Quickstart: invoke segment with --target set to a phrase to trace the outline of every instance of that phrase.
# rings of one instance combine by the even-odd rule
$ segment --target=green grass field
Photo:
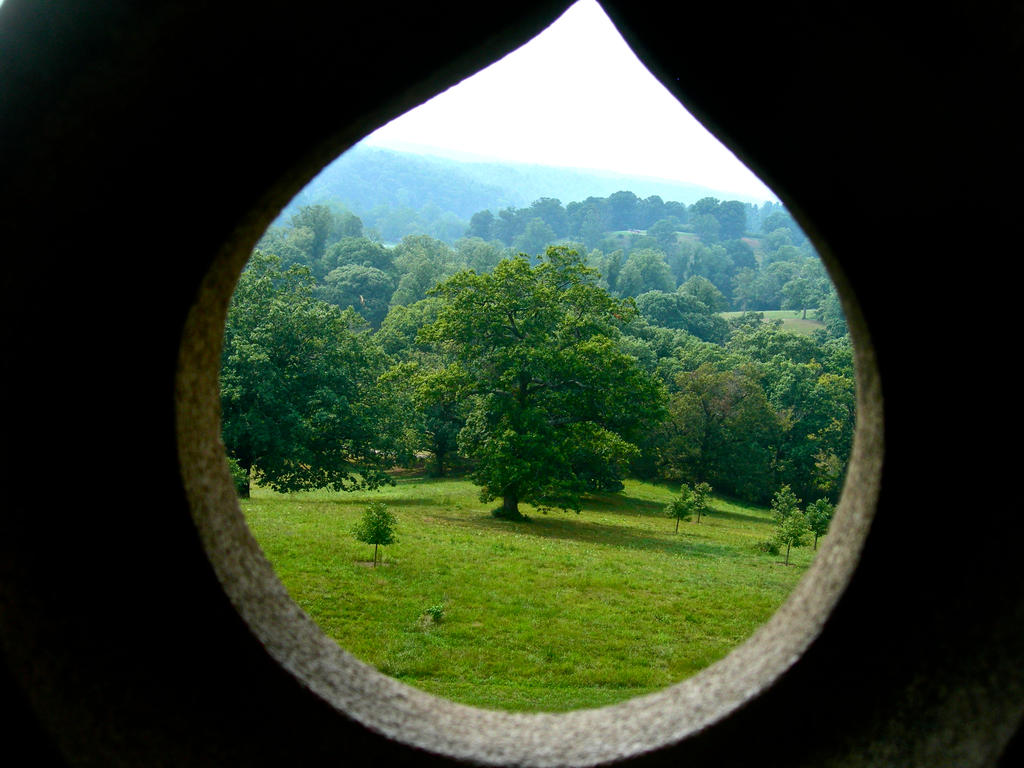
[[[811,549],[794,550],[788,568],[779,557],[758,553],[752,546],[771,534],[768,512],[715,499],[712,514],[699,524],[682,522],[677,535],[662,508],[673,494],[669,488],[629,480],[623,493],[587,499],[581,513],[555,511],[543,514],[524,504],[531,521],[513,523],[493,518],[469,481],[408,478],[380,491],[355,494],[321,492],[281,495],[258,489],[241,504],[252,531],[295,601],[342,647],[401,681],[449,699],[486,708],[516,711],[557,711],[610,704],[678,682],[719,659],[751,635],[784,600],[813,558]],[[364,507],[372,500],[384,500],[397,517],[399,542],[386,548],[381,566],[371,567],[373,547],[356,542],[351,532]],[[427,609],[443,606],[439,622]]]
[[[766,320],[780,319],[783,323],[783,329],[796,333],[810,334],[814,329],[825,328],[824,324],[816,318],[814,310],[808,310],[806,319],[801,318],[802,312],[798,310],[768,310],[762,312]],[[729,319],[741,316],[743,314],[740,310],[720,313],[722,317]]]

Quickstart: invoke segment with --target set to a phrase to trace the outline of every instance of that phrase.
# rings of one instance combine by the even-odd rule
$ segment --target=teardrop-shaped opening
[[[370,136],[313,179],[263,236],[238,284],[228,318],[221,372],[222,433],[251,530],[294,601],[339,645],[387,675],[438,696],[485,709],[549,713],[609,705],[671,686],[722,659],[772,616],[811,566],[841,492],[855,425],[853,354],[836,291],[810,241],[774,195],[696,122],[640,64],[595,2],[584,0],[524,48]],[[503,81],[529,93],[534,101],[517,102]],[[695,168],[718,158],[713,176]]]

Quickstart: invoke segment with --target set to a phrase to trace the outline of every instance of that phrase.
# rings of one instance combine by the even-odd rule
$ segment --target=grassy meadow
[[[806,318],[802,318],[802,310],[765,310],[761,312],[766,320],[778,319],[783,322],[783,330],[810,335],[814,329],[824,329],[824,324],[816,316],[816,311],[808,310]],[[743,315],[741,311],[720,312],[722,317],[729,319]]]
[[[768,511],[714,499],[711,514],[697,523],[680,522],[678,534],[662,510],[673,494],[669,487],[628,480],[624,492],[587,498],[581,513],[554,511],[545,514],[521,504],[529,522],[497,521],[478,497],[478,489],[466,480],[408,477],[381,491],[358,493],[311,492],[282,495],[258,488],[241,505],[252,531],[293,598],[340,645],[384,673],[429,692],[475,706],[512,711],[555,711],[607,705],[678,682],[721,658],[753,633],[781,604],[813,558],[811,548],[794,550],[788,568],[779,557],[756,552],[754,544],[769,537],[772,529]],[[351,531],[368,502],[383,500],[398,519],[398,542],[385,548],[382,563],[372,568],[373,547],[356,541]]]

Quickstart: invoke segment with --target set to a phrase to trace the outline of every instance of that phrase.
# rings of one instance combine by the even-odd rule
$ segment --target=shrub
[[[776,555],[780,554],[780,549],[778,544],[772,540],[767,540],[756,543],[754,546],[754,550],[771,555]]]
[[[249,481],[247,472],[243,469],[235,458],[228,456],[227,458],[232,479],[237,493],[241,496],[248,495]]]

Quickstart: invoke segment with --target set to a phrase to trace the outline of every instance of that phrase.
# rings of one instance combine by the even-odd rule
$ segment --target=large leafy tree
[[[331,231],[334,224],[333,218],[330,208],[325,205],[314,205],[310,206],[304,206],[291,216],[291,226],[296,229],[306,227],[312,232],[312,239],[309,256],[311,266],[320,262],[326,248]]]
[[[556,235],[553,229],[540,217],[534,217],[527,222],[523,231],[513,242],[513,246],[516,251],[530,255],[538,255],[543,252],[547,245],[556,239]]]
[[[448,468],[448,457],[454,455],[458,446],[458,436],[465,423],[467,379],[465,371],[460,365],[454,363],[445,365],[441,355],[420,355],[419,359],[397,363],[380,378],[379,384],[388,394],[389,400],[394,404],[393,411],[402,421],[394,427],[405,435],[404,441],[409,447],[406,453],[411,454],[426,449],[434,456],[430,474],[439,477],[444,476]]]
[[[331,271],[324,279],[324,284],[317,287],[316,296],[341,308],[351,307],[375,327],[378,327],[388,311],[388,304],[395,288],[395,283],[390,275],[379,269],[358,264],[346,264]]]
[[[375,337],[384,352],[390,356],[391,366],[378,382],[392,406],[390,416],[395,425],[394,432],[403,436],[404,453],[409,459],[425,450],[433,455],[431,473],[442,477],[448,469],[448,457],[454,455],[457,449],[457,437],[465,422],[467,392],[464,371],[451,356],[418,339],[420,329],[436,319],[442,300],[436,297],[431,297],[409,305],[397,305],[392,307]]]
[[[666,261],[664,253],[654,249],[639,249],[630,253],[618,276],[616,283],[616,290],[622,296],[636,296],[652,290],[667,292],[675,291],[675,284],[670,267]]]
[[[714,213],[720,224],[720,236],[722,240],[728,240],[741,238],[746,228],[746,206],[741,202],[733,200],[720,203]]]
[[[346,237],[333,244],[327,251],[323,260],[327,273],[336,268],[348,265],[357,265],[374,268],[387,272],[394,272],[393,253],[379,243],[364,237]]]
[[[611,222],[611,228],[618,230],[634,228],[639,224],[638,217],[639,211],[638,206],[639,200],[635,194],[629,191],[620,191],[610,195],[607,199]]]
[[[681,290],[676,292],[650,291],[636,296],[636,305],[641,315],[653,325],[664,328],[684,330],[705,341],[723,342],[728,336],[728,325],[726,321],[711,310],[708,306],[695,296]]]
[[[802,318],[806,319],[807,308],[820,302],[820,292],[812,281],[802,276],[798,276],[784,284],[781,289],[782,297],[781,308],[802,311]]]
[[[466,266],[459,258],[457,253],[445,243],[425,235],[406,236],[393,250],[395,268],[401,276],[390,301],[391,306],[410,304],[425,298],[428,292],[435,284]]]
[[[615,299],[597,285],[598,273],[586,267],[576,252],[563,247],[550,247],[535,267],[523,256],[504,260],[490,274],[458,273],[435,289],[444,300],[436,319],[419,333],[451,356],[464,373],[469,408],[459,439],[460,451],[476,464],[471,478],[481,487],[483,500],[502,498],[501,516],[520,517],[519,502],[579,508],[579,494],[589,490],[617,487],[618,471],[637,451],[633,442],[644,428],[662,415],[664,392],[660,384],[618,345],[621,325],[636,316],[632,303]]]
[[[256,251],[239,280],[228,314],[222,356],[221,383],[222,434],[228,452],[246,473],[280,492],[323,487],[341,490],[378,486],[387,481],[384,471],[392,457],[382,417],[385,408],[374,382],[383,365],[383,356],[372,341],[364,321],[351,310],[341,310],[314,297],[314,282],[307,267],[282,268],[280,258]],[[248,494],[248,480],[241,493]]]
[[[495,218],[493,214],[490,210],[482,210],[472,215],[466,234],[467,237],[475,237],[487,241],[494,237],[494,224]]]
[[[837,497],[849,458],[854,423],[855,405],[854,383],[852,378],[824,372],[822,365],[815,360],[805,363],[798,363],[777,354],[764,366],[764,379],[767,398],[779,416],[781,432],[776,459],[778,479],[791,485],[796,492],[805,497],[820,495],[823,490],[831,497]]]
[[[669,416],[651,434],[647,449],[653,456],[657,474],[670,481],[695,482],[707,478],[721,491],[745,499],[762,501],[770,495],[773,483],[772,462],[778,428],[775,415],[765,398],[751,366],[725,371],[716,370],[710,363],[704,363],[695,371],[680,373],[676,378],[676,390],[669,401]]]

